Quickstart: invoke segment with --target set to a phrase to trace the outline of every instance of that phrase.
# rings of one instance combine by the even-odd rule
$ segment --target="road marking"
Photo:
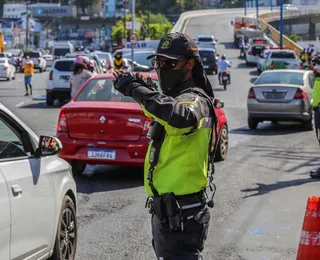
[[[22,82],[22,80],[20,79],[17,80],[18,82]]]
[[[18,107],[22,106],[25,102],[21,102],[17,104],[16,103],[16,107]]]

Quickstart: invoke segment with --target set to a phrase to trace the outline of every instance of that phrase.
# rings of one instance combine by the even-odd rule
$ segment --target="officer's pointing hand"
[[[141,86],[141,84],[135,75],[131,73],[127,72],[119,71],[115,71],[113,74],[115,78],[115,80],[113,81],[115,89],[122,93],[123,95],[128,96],[132,96],[132,90],[137,87]]]

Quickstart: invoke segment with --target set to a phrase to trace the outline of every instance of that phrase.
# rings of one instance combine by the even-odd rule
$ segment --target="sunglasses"
[[[174,59],[161,60],[157,60],[156,58],[151,59],[152,65],[154,69],[163,68],[174,69],[177,65],[179,62],[180,61],[185,59],[172,60]]]

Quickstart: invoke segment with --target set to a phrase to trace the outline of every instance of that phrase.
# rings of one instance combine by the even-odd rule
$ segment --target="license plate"
[[[229,77],[225,76],[224,75],[223,80],[228,80],[228,78]]]
[[[208,69],[210,67],[207,65],[202,66],[205,68],[203,69]]]
[[[91,150],[91,148],[88,152],[88,158],[93,159],[110,160],[115,160],[116,158],[116,152],[113,150]]]
[[[60,76],[60,79],[67,80],[69,80],[70,77],[68,76]]]
[[[265,98],[270,99],[282,99],[284,98],[286,93],[281,92],[279,93],[264,93]]]

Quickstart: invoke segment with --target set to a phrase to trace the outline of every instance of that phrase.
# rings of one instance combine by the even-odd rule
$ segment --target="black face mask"
[[[174,87],[182,83],[185,77],[186,72],[184,71],[184,67],[186,64],[183,67],[177,70],[174,70],[166,68],[161,68],[155,69],[159,79],[161,89],[164,94],[166,93]]]

